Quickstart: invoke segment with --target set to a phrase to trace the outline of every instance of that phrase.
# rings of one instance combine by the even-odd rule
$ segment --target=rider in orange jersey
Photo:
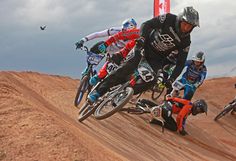
[[[201,99],[196,101],[192,103],[191,101],[185,99],[174,97],[170,97],[167,95],[166,99],[163,104],[159,105],[155,103],[145,99],[139,100],[138,104],[139,103],[142,104],[144,103],[149,105],[152,107],[151,112],[153,116],[153,119],[149,122],[155,124],[162,125],[162,122],[158,119],[157,118],[161,116],[164,120],[164,127],[172,131],[178,131],[181,135],[185,135],[188,134],[185,129],[186,121],[187,117],[191,114],[195,116],[196,115],[200,113],[206,113],[207,115],[207,103],[203,100]],[[171,114],[177,114],[176,121],[174,119]]]

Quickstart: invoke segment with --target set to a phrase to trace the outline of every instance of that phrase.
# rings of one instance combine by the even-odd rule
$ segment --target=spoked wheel
[[[112,98],[108,96],[108,97],[104,99],[104,100],[98,107],[94,113],[95,118],[99,120],[107,118],[111,116],[117,112],[121,110],[121,108],[127,104],[132,97],[134,92],[133,88],[129,87],[126,87],[123,91],[119,92],[116,93]]]
[[[90,77],[87,76],[83,77],[77,90],[76,96],[74,102],[74,104],[77,108],[80,103],[83,97],[85,92],[88,90],[89,86],[89,81],[88,83],[89,78]]]
[[[93,114],[96,108],[92,105],[91,105],[86,101],[82,107],[80,108],[79,112],[78,121],[82,122],[84,120],[90,116],[92,114]]]
[[[230,104],[229,104],[213,119],[216,121],[228,113],[232,110],[233,110],[233,107],[235,107]]]
[[[152,90],[152,99],[155,100],[156,100],[160,97],[164,90],[164,87],[160,87],[157,85],[158,86],[154,86]]]

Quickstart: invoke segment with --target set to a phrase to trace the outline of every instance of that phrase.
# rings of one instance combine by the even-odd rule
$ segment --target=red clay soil
[[[0,72],[0,160],[27,161],[35,160],[43,161],[52,160],[85,161],[89,160],[102,161],[128,160],[137,161],[150,161],[154,160],[163,161],[177,160],[181,161],[186,160],[197,160],[202,161],[207,160],[232,161],[236,161],[236,115],[228,114],[217,122],[212,119],[221,111],[225,104],[231,101],[236,95],[236,89],[233,88],[236,81],[236,77],[219,78],[207,80],[196,93],[193,100],[203,98],[208,102],[209,108],[208,115],[190,116],[187,121],[187,130],[189,135],[183,137],[176,133],[166,130],[163,134],[160,127],[156,125],[150,125],[148,122],[150,118],[149,114],[137,115],[132,115],[124,112],[120,112],[107,119],[99,121],[95,120],[92,116],[82,123],[77,122],[77,116],[78,110],[73,105],[73,101],[79,81],[67,77],[42,74],[34,72]],[[150,97],[148,93],[143,97]]]

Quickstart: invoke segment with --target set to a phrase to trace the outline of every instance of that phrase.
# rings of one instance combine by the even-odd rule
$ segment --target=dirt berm
[[[162,134],[160,126],[148,124],[150,116],[146,114],[140,115],[132,115],[124,112],[120,112],[105,120],[98,121],[91,117],[80,124],[77,120],[78,109],[73,106],[73,101],[79,81],[68,77],[50,75],[33,72],[26,72],[2,71],[0,74],[0,160],[25,161],[50,161],[54,160],[77,161],[108,161],[130,160],[135,161],[190,161],[194,160],[205,161],[211,160],[228,161],[236,161],[236,115],[227,115],[217,122],[212,119],[222,110],[223,106],[233,99],[236,95],[236,89],[233,88],[236,81],[236,77],[219,78],[206,80],[204,84],[199,89],[193,99],[202,98],[206,100],[209,106],[208,115],[190,116],[187,121],[187,130],[189,135],[184,137],[167,130]],[[145,97],[149,96],[148,92]]]

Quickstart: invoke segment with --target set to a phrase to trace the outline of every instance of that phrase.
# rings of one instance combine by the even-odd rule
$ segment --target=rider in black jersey
[[[186,7],[178,16],[170,13],[164,14],[147,21],[142,24],[140,30],[140,39],[136,40],[136,44],[134,48],[132,56],[115,72],[108,76],[99,86],[96,91],[88,96],[89,100],[92,102],[96,101],[98,97],[99,97],[106,93],[111,87],[124,82],[129,75],[137,68],[140,61],[142,57],[141,50],[144,49],[144,56],[154,71],[157,72],[160,68],[161,70],[165,64],[166,66],[166,59],[172,51],[177,50],[178,54],[176,63],[176,67],[167,82],[167,86],[170,86],[172,83],[178,76],[181,72],[184,66],[189,50],[191,42],[190,38],[190,34],[194,27],[199,26],[199,15],[197,11],[192,7]],[[154,83],[155,85],[156,80],[146,83],[142,88],[143,91],[148,90]]]

